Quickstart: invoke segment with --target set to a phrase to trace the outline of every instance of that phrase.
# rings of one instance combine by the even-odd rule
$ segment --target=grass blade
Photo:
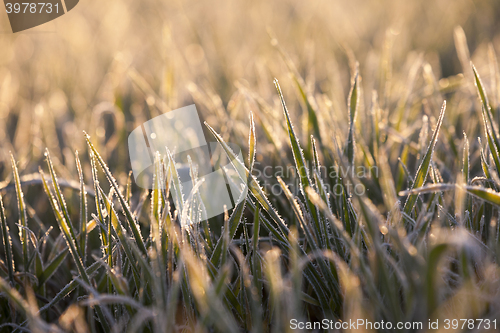
[[[494,190],[476,186],[463,186],[466,191],[466,192],[480,199],[497,206],[500,207],[500,193],[495,191]]]
[[[277,41],[276,37],[272,36],[271,44],[276,47],[285,63],[287,67],[292,79],[296,86],[300,96],[306,107],[308,114],[308,133],[315,136],[318,140],[321,146],[321,135],[318,120],[317,113],[317,106],[313,96],[310,94],[306,93],[306,84],[304,80],[298,71],[292,60],[285,50],[281,46]]]
[[[116,195],[118,198],[126,217],[136,242],[139,248],[143,253],[145,255],[147,255],[147,250],[142,237],[138,223],[129,206],[127,202],[122,194],[116,181],[106,164],[93,145],[90,140],[90,138],[86,133],[85,135],[88,146],[93,153],[105,174],[111,186],[114,190]]]
[[[69,252],[70,252],[77,267],[79,273],[82,279],[85,283],[90,284],[90,279],[85,269],[77,248],[76,243],[76,237],[71,234],[71,229],[62,213],[59,209],[58,205],[55,198],[53,196],[45,179],[43,172],[41,172],[41,176],[43,183],[44,188],[49,200],[52,204],[53,210],[60,229],[68,246]],[[110,329],[107,321],[100,307],[96,305],[95,309],[102,325],[105,331],[109,331]],[[47,157],[51,173],[55,172],[50,167],[51,163],[49,155]],[[57,181],[55,174],[52,174],[53,183]],[[53,186],[58,187],[57,183],[54,183]]]
[[[65,249],[58,253],[58,254],[44,269],[40,275],[37,275],[38,281],[38,285],[41,286],[47,281],[50,279],[50,278],[57,270],[61,265],[66,257],[68,253],[68,248],[65,248]]]
[[[464,131],[464,139],[463,158],[463,164],[462,173],[465,184],[468,184],[470,175],[469,168],[470,160],[469,155],[469,142],[467,136]]]
[[[286,242],[284,233],[288,234],[288,228],[273,206],[269,201],[253,175],[250,174],[249,171],[239,159],[229,146],[225,143],[221,136],[209,125],[205,122],[207,127],[224,149],[229,159],[236,170],[241,180],[245,182],[249,179],[249,189],[252,194],[277,225],[280,227],[279,231],[273,227],[270,231],[281,241]]]
[[[22,191],[19,174],[16,162],[12,154],[10,154],[12,167],[14,176],[18,206],[19,218],[19,223],[23,228],[20,228],[20,237],[22,245],[23,259],[24,272],[28,272],[29,270],[28,264],[29,260],[29,247],[27,230],[25,228],[27,228],[27,218],[26,209],[24,201],[24,195]]]
[[[75,289],[79,286],[77,279],[82,277],[78,276],[73,278],[73,280],[69,283],[56,294],[51,300],[51,301],[39,309],[39,313],[42,313],[48,310],[68,295]],[[95,262],[86,268],[86,273],[89,278],[91,278],[95,275],[97,271],[101,266],[99,262]]]
[[[316,253],[320,252],[320,248],[318,247],[317,242],[312,236],[310,232],[309,227],[306,223],[297,200],[290,191],[287,186],[279,176],[278,181],[286,196],[289,202],[292,207],[293,211],[299,222],[299,224],[305,235],[308,242],[312,248],[313,252]],[[330,287],[326,292],[326,297],[330,297],[336,294],[338,295],[339,290],[338,281],[336,281],[332,273],[328,268],[324,260],[319,258],[317,261],[322,273],[324,278],[328,283]],[[328,295],[331,293],[332,295]]]
[[[79,157],[76,151],[76,164],[80,182],[80,223],[79,227],[80,231],[79,243],[80,247],[80,254],[82,259],[84,266],[86,262],[87,234],[87,200],[86,195],[87,197],[84,180],[83,173]]]
[[[471,61],[471,65],[474,76],[474,80],[478,95],[482,105],[482,111],[483,121],[488,142],[496,167],[498,173],[500,176],[500,142],[498,136],[498,132],[494,122],[491,109],[488,98],[480,77],[475,67]]]
[[[432,137],[426,153],[419,167],[412,186],[412,189],[419,188],[425,183],[431,163],[432,158],[435,146],[437,141],[440,128],[442,124],[446,108],[446,100],[442,106],[440,114],[438,119],[437,124]],[[418,198],[418,194],[411,194],[407,199],[404,206],[404,214],[410,215]]]
[[[258,301],[262,300],[262,282],[261,284],[262,277],[261,264],[259,250],[259,239],[260,227],[259,210],[259,206],[257,205],[254,211],[253,229],[252,242],[252,266],[253,282],[256,288]]]
[[[352,86],[350,91],[348,100],[349,120],[349,129],[348,138],[346,144],[345,152],[347,156],[349,162],[352,166],[354,162],[355,152],[355,148],[354,127],[359,101],[360,96],[359,91],[359,75],[357,71],[354,77]]]
[[[242,218],[246,202],[245,198],[247,194],[247,190],[243,191],[238,200],[239,202],[233,211],[227,223],[228,224],[227,231],[228,243],[231,242],[235,235]],[[212,254],[211,261],[215,267],[219,267],[220,262],[225,240],[222,234],[216,245]]]
[[[183,211],[184,205],[184,198],[182,190],[182,186],[176,165],[176,164],[170,151],[166,146],[168,160],[169,162],[168,169],[171,175],[171,177],[173,184],[175,209],[176,207],[178,218]]]
[[[136,261],[133,255],[133,251],[131,248],[131,242],[127,236],[126,230],[124,228],[121,224],[111,202],[108,199],[99,186],[99,190],[104,201],[105,201],[106,207],[109,207],[109,212],[108,212],[111,223],[112,226],[128,259],[131,264],[130,266],[133,273],[135,283],[138,290],[140,289],[140,276],[139,272],[135,263]]]
[[[4,252],[6,257],[6,262],[8,269],[8,273],[9,279],[12,285],[14,284],[14,277],[15,265],[12,252],[12,242],[10,234],[8,225],[6,220],[4,207],[2,197],[0,193],[0,218],[3,244],[4,248]]]
[[[51,176],[53,189],[55,190],[56,200],[58,209],[63,215],[66,225],[68,229],[69,235],[74,242],[75,246],[77,246],[77,241],[76,234],[73,227],[67,207],[66,202],[60,188],[57,178],[50,155],[48,150],[46,150],[45,154],[49,170],[50,176]],[[80,252],[79,257],[81,258]]]
[[[315,223],[315,235],[316,239],[319,239],[320,224],[316,208],[311,202],[308,193],[304,190],[312,184],[309,176],[309,172],[303,152],[300,146],[299,141],[295,133],[293,125],[290,118],[288,110],[285,103],[281,89],[277,80],[275,78],[274,82],[279,95],[282,106],[287,124],[288,133],[295,162],[295,164],[300,180],[300,185],[301,191],[305,198],[307,207]]]

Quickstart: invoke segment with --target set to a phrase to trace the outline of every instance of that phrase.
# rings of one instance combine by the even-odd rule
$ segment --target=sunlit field
[[[500,69],[500,2],[496,0],[261,1],[82,0],[74,9],[58,19],[23,32],[12,34],[6,13],[0,14],[0,332],[295,332],[497,332],[500,328]],[[244,186],[242,198],[224,213],[194,225],[185,223],[203,207],[194,193],[183,193],[177,164],[171,153],[161,149],[156,156],[151,190],[139,187],[132,172],[127,136],[151,118],[191,104],[196,105],[208,141],[218,142]],[[230,144],[240,146],[243,158],[236,159]],[[191,177],[196,181],[197,165],[190,165]]]

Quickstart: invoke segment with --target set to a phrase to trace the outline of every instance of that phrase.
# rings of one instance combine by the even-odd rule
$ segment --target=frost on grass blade
[[[291,77],[295,84],[297,88],[300,97],[304,103],[306,107],[308,114],[308,132],[312,135],[314,134],[317,138],[321,146],[322,138],[319,125],[318,116],[319,112],[318,107],[313,95],[307,92],[306,85],[305,81],[299,73],[288,53],[283,49],[274,35],[270,32],[271,38],[271,44],[276,47],[283,59],[287,67]]]
[[[252,194],[271,217],[280,227],[280,233],[275,235],[284,241],[285,235],[283,234],[288,234],[288,228],[278,213],[269,201],[254,176],[250,174],[248,169],[244,166],[243,162],[239,160],[237,155],[232,150],[224,141],[220,135],[209,125],[205,123],[207,127],[224,149],[225,152],[228,156],[242,181],[246,182],[250,179],[248,186]]]
[[[274,83],[278,92],[287,124],[288,133],[297,171],[299,175],[300,179],[301,192],[305,196],[307,208],[315,223],[316,238],[319,238],[320,224],[316,208],[311,202],[309,198],[309,194],[305,191],[305,188],[312,186],[308,168],[304,155],[297,136],[296,136],[293,125],[291,121],[289,113],[285,103],[283,95],[277,79],[275,79]]]
[[[412,189],[420,187],[425,183],[431,163],[432,158],[435,146],[437,142],[439,131],[442,124],[446,108],[446,101],[444,101],[441,110],[434,132],[426,153],[419,167],[413,183]],[[406,201],[404,208],[404,214],[410,215],[412,211],[417,200],[418,194],[410,194]]]
[[[17,199],[18,204],[19,220],[19,224],[24,227],[19,229],[22,247],[24,271],[27,272],[29,271],[28,263],[29,261],[29,247],[27,229],[27,217],[23,191],[22,191],[20,179],[16,161],[15,162],[14,155],[10,154],[13,173],[14,177]]]
[[[48,197],[51,202],[53,210],[61,232],[68,246],[70,252],[72,256],[77,267],[79,273],[82,279],[85,283],[90,284],[90,279],[88,276],[79,253],[77,249],[76,242],[76,237],[71,234],[69,225],[63,214],[60,210],[59,204],[54,197],[50,191],[48,184],[42,172],[40,170],[41,174],[44,188]],[[99,318],[99,320],[103,326],[105,330],[109,330],[109,325],[104,315],[100,306],[96,306],[95,309]],[[52,174],[53,182],[57,182],[54,174]],[[50,157],[48,157],[49,168],[51,164]],[[50,168],[51,172],[54,172],[52,168]],[[54,187],[59,185],[55,184],[54,183]]]
[[[86,262],[87,236],[87,194],[84,181],[83,173],[79,156],[77,151],[75,155],[76,164],[79,177],[80,185],[80,223],[79,227],[80,235],[78,242],[80,249],[80,253],[82,257],[83,262],[84,266]]]
[[[85,137],[88,145],[93,154],[96,158],[101,167],[105,174],[110,184],[119,200],[128,222],[131,230],[139,248],[146,256],[147,250],[145,245],[143,239],[138,223],[122,193],[115,179],[111,173],[108,167],[104,161],[91,142],[89,137],[85,132]]]
[[[352,86],[350,91],[348,100],[349,118],[349,131],[345,150],[349,163],[353,166],[355,154],[355,148],[354,127],[359,101],[359,75],[357,71],[354,77]]]
[[[3,244],[6,261],[8,272],[9,279],[12,285],[14,282],[14,277],[15,265],[12,252],[12,240],[10,234],[8,225],[6,220],[5,213],[2,197],[0,193],[0,217],[2,237]]]

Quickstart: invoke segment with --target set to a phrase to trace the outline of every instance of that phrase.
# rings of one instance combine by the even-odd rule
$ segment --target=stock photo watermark
[[[409,330],[413,332],[421,331],[425,328],[429,331],[439,330],[448,331],[466,330],[471,331],[475,330],[480,331],[495,331],[498,329],[497,324],[497,319],[443,319],[428,319],[427,322],[417,321],[395,322],[381,320],[379,321],[374,321],[358,318],[360,319],[351,319],[344,321],[337,321],[326,319],[317,322],[305,321],[301,321],[294,319],[290,319],[290,330],[334,330],[369,331],[376,330],[389,331],[394,329],[399,330]]]
[[[244,199],[246,192],[246,182],[243,182],[233,164],[220,144],[216,142],[207,142],[202,129],[202,124],[195,105],[194,104],[165,113],[146,122],[131,132],[128,139],[129,152],[134,178],[138,186],[147,189],[152,189],[155,169],[155,155],[158,151],[164,157],[169,150],[172,154],[181,184],[181,193],[175,193],[178,189],[174,186],[170,187],[171,196],[175,198],[181,195],[185,201],[192,197],[189,203],[193,205],[190,209],[193,213],[188,216],[187,224],[197,223],[224,213],[227,209],[231,209],[240,201]],[[229,146],[239,160],[243,161],[240,148],[236,145],[229,143]],[[192,177],[190,165],[195,169],[202,184],[196,184]],[[182,207],[176,207],[179,211]]]
[[[15,0],[4,0],[5,8],[13,33],[23,31],[43,24],[53,20],[65,14],[74,8],[78,4],[79,0],[45,0],[37,1]]]

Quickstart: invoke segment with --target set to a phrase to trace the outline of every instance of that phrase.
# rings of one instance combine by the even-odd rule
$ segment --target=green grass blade
[[[310,100],[313,96],[308,96],[305,91],[305,82],[301,81],[295,75],[293,78],[299,91],[299,93],[306,106],[308,114],[308,129],[309,133],[313,133],[313,135],[317,138],[320,143],[322,142],[318,119],[317,114],[318,113],[316,109],[312,104]]]
[[[490,152],[496,167],[498,175],[500,175],[500,154],[499,147],[495,144],[494,139],[494,135],[493,130],[489,125],[488,123],[485,109],[482,106],[482,114],[484,129],[488,146],[490,148]]]
[[[228,224],[227,232],[228,238],[228,242],[231,242],[235,235],[242,218],[246,202],[247,201],[243,199],[247,197],[248,190],[248,185],[242,192],[238,199],[238,203],[227,222]],[[249,170],[252,170],[254,165],[256,148],[256,144],[255,127],[252,114],[250,114],[250,122],[249,145]],[[214,266],[217,267],[220,265],[220,259],[222,254],[222,250],[224,243],[224,237],[220,237],[220,238],[216,245],[212,254],[211,261]],[[250,181],[251,177],[247,177],[247,183],[251,182]],[[249,171],[249,175],[252,173]]]
[[[124,212],[136,242],[139,248],[143,253],[145,255],[147,255],[147,250],[142,237],[138,223],[131,210],[127,202],[122,194],[118,185],[115,179],[111,173],[108,167],[104,161],[91,142],[89,137],[86,133],[85,135],[88,146],[93,153],[105,174],[111,186],[114,190]]]
[[[306,84],[304,80],[298,71],[292,60],[288,54],[281,46],[276,38],[272,36],[271,44],[276,47],[285,63],[287,67],[291,77],[295,84],[297,88],[299,94],[306,107],[308,115],[308,133],[315,136],[318,140],[321,145],[322,141],[317,114],[318,114],[317,106],[313,95],[306,93]]]
[[[313,155],[313,165],[315,170],[320,171],[320,164],[316,141],[313,135],[312,134],[310,138],[311,140],[311,147]]]
[[[334,249],[334,244],[332,244],[331,238],[331,234],[327,225],[327,221],[326,216],[322,213],[321,223],[322,221],[321,238],[323,244],[323,248],[325,247],[330,250]],[[318,171],[315,171],[314,174],[315,183],[318,191],[322,199],[327,205],[327,209],[331,212],[330,202],[328,198],[328,194],[322,179]],[[341,250],[338,242],[336,242],[337,248],[337,252],[340,254],[344,254]]]
[[[437,141],[440,128],[442,124],[446,108],[446,100],[443,104],[437,123],[437,124],[432,137],[426,153],[419,167],[412,186],[412,189],[421,187],[425,183],[431,163],[432,158],[435,146]],[[418,198],[418,194],[411,194],[407,199],[404,208],[404,214],[410,215]]]
[[[431,251],[430,250],[427,266],[426,280],[425,282],[427,294],[427,309],[429,318],[433,314],[435,309],[439,306],[438,294],[434,291],[438,288],[436,287],[437,282],[439,269],[438,268],[438,264],[441,258],[446,251],[450,247],[447,243],[436,245]]]
[[[155,279],[153,283],[157,297],[155,297],[157,308],[164,309],[167,303],[167,297],[166,274],[164,256],[164,252],[162,247],[163,243],[163,222],[162,213],[164,209],[164,200],[162,197],[162,191],[164,187],[163,180],[164,182],[163,170],[164,168],[163,163],[160,158],[160,155],[157,151],[155,159],[154,187],[151,194],[150,231],[152,245],[150,255],[152,267]]]
[[[231,242],[234,237],[242,219],[246,202],[245,198],[247,194],[247,190],[244,190],[238,200],[238,203],[227,222],[228,226],[227,231],[228,243]],[[215,267],[219,267],[221,256],[223,252],[224,242],[224,237],[221,235],[216,245],[212,254],[211,261]]]
[[[288,187],[279,176],[278,181],[286,196],[290,204],[302,230],[305,234],[306,238],[314,253],[318,253],[322,250],[318,246],[317,241],[313,237],[301,211],[297,200],[290,191]],[[330,288],[325,291],[325,296],[330,297],[336,294],[338,295],[339,291],[338,281],[335,280],[335,278],[323,259],[318,259],[317,262],[320,268],[324,278],[328,283]]]
[[[6,220],[5,213],[2,197],[0,193],[0,217],[2,236],[3,243],[6,260],[6,264],[8,269],[8,273],[9,279],[12,285],[14,284],[14,278],[15,264],[12,251],[12,242],[9,230],[9,227]]]
[[[314,189],[308,187],[307,191],[309,191],[310,196],[313,201],[319,208],[323,213],[330,221],[331,225],[340,236],[351,251],[351,253],[357,257],[359,256],[359,252],[356,246],[353,242],[351,237],[346,231],[342,224],[338,220],[330,211],[326,202],[324,202]]]
[[[79,240],[80,250],[80,254],[82,258],[84,266],[86,262],[87,244],[87,214],[88,216],[87,207],[87,194],[84,181],[83,173],[79,157],[76,151],[76,164],[80,182],[80,223],[79,227],[80,235]]]
[[[298,138],[295,133],[284,99],[281,89],[277,80],[275,79],[274,81],[282,106],[287,124],[288,133],[295,162],[295,164],[300,180],[300,188],[306,200],[306,205],[315,223],[315,236],[317,240],[319,237],[320,224],[316,208],[311,202],[305,189],[306,188],[311,186],[311,181],[309,176],[309,172],[302,149],[300,146]]]
[[[420,188],[414,189],[407,191],[400,192],[400,195],[415,194],[419,194],[432,193],[441,191],[454,190],[459,186],[468,193],[480,199],[497,206],[500,206],[500,192],[497,192],[491,189],[478,186],[463,185],[449,184],[432,184]]]
[[[353,166],[355,154],[355,149],[354,126],[358,107],[359,101],[359,74],[356,72],[351,89],[349,95],[348,101],[349,119],[349,130],[348,137],[345,150],[349,163]]]
[[[197,305],[197,309],[203,317],[206,317],[216,327],[218,331],[225,332],[237,332],[238,328],[234,316],[229,315],[231,310],[227,309],[223,304],[222,300],[218,297],[215,290],[216,286],[210,283],[209,274],[205,266],[187,246],[183,246],[182,251],[183,261],[185,262],[191,294]]]
[[[23,191],[22,191],[20,179],[17,164],[12,154],[10,154],[12,167],[13,171],[16,191],[18,206],[19,220],[19,224],[24,227],[20,229],[20,235],[22,246],[23,260],[24,272],[28,272],[29,270],[28,264],[29,260],[29,247],[27,230],[25,228],[27,228],[27,217]]]
[[[104,224],[105,223],[104,219],[104,215],[102,211],[102,200],[100,196],[100,193],[98,189],[99,185],[99,181],[98,177],[97,168],[95,164],[95,156],[91,150],[89,154],[90,159],[92,174],[93,183],[95,196],[95,202],[96,208],[100,222]]]
[[[118,294],[124,296],[130,296],[127,282],[123,275],[119,273],[116,269],[110,267],[107,262],[99,258],[94,256],[94,259],[102,265],[106,270],[107,275],[109,276]],[[129,313],[133,314],[134,312],[131,307],[127,306]]]
[[[40,275],[37,275],[38,281],[39,286],[42,286],[45,282],[49,280],[52,275],[56,272],[61,265],[65,259],[68,253],[69,249],[65,248],[64,250],[60,251],[54,259],[45,267]]]
[[[70,218],[70,215],[67,208],[66,202],[60,188],[57,178],[50,155],[48,149],[47,149],[45,153],[46,160],[48,165],[49,171],[51,177],[52,183],[53,188],[55,192],[55,198],[57,201],[59,210],[61,211],[65,219],[69,234],[77,247],[77,240],[73,225]],[[81,259],[81,255],[79,252],[79,256]]]
[[[308,280],[318,297],[318,299],[322,307],[324,313],[329,314],[331,311],[330,305],[324,296],[323,290],[327,288],[319,273],[310,261],[308,261],[308,264],[303,271],[306,279]],[[276,239],[279,244],[283,246],[288,252],[293,250],[290,245],[287,238],[283,238],[281,235],[274,227],[264,215],[259,210],[259,220],[262,224]],[[253,203],[251,199],[247,196],[247,203],[250,208],[255,211],[258,205]],[[300,248],[302,256],[306,256],[304,249]]]
[[[262,282],[261,284],[262,277],[261,264],[259,250],[259,241],[260,225],[259,210],[259,206],[257,205],[254,211],[253,227],[252,242],[252,266],[253,282],[257,291],[257,295],[259,302],[262,298]]]
[[[470,173],[469,169],[470,159],[469,154],[470,156],[469,149],[469,142],[467,136],[464,131],[464,138],[463,159],[463,163],[462,174],[465,184],[468,184],[469,182]]]
[[[182,185],[179,176],[175,161],[174,160],[168,147],[166,147],[167,152],[167,156],[169,163],[168,169],[171,174],[172,184],[173,182],[174,198],[175,208],[176,208],[179,219],[182,212],[183,212],[184,204],[184,198],[182,190]]]
[[[38,278],[40,276],[43,274],[43,264],[40,252],[38,247],[34,252],[35,254],[35,274],[37,278],[37,284],[38,288],[41,292],[41,294],[45,294],[46,289],[44,285],[42,284]]]
[[[433,183],[435,184],[430,184],[422,187],[409,190],[405,191],[400,191],[399,194],[401,196],[416,194],[420,194],[433,193],[443,191],[451,190],[455,189],[456,185],[454,184]]]
[[[135,283],[138,290],[140,289],[140,275],[136,265],[135,264],[136,260],[133,255],[133,250],[131,249],[131,245],[132,241],[128,239],[127,232],[121,224],[111,202],[108,199],[99,186],[99,190],[104,201],[106,205],[109,209],[108,214],[113,228],[127,257],[131,264],[130,266],[133,273]]]
[[[50,301],[50,302],[45,305],[39,309],[39,313],[45,312],[54,306],[68,295],[75,289],[77,288],[79,284],[76,278],[81,278],[81,275],[73,278],[73,280],[60,290]],[[97,272],[97,271],[101,266],[99,262],[95,262],[86,268],[86,273],[89,278],[92,278]]]
[[[85,283],[90,284],[90,279],[86,271],[78,251],[76,244],[76,237],[72,236],[70,227],[63,214],[59,209],[58,205],[55,199],[51,193],[42,171],[41,176],[43,183],[44,188],[48,197],[52,204],[53,210],[60,229],[68,246],[69,252],[70,252],[77,267],[77,269],[82,279]],[[109,325],[100,307],[96,306],[95,308],[100,321],[105,331],[109,331],[110,329]],[[52,177],[53,181],[56,181],[55,174]],[[50,157],[48,157],[49,165],[51,164]],[[54,183],[54,187],[58,187],[58,185]],[[53,169],[50,171],[53,172]]]
[[[250,122],[249,143],[249,155],[248,159],[249,169],[249,173],[252,174],[253,167],[255,162],[256,148],[256,144],[257,140],[256,136],[255,129],[254,117],[252,112],[250,112]]]
[[[478,96],[483,106],[487,113],[489,122],[492,122],[491,111],[491,110],[488,98],[481,79],[475,67],[471,61],[471,65],[474,76],[474,82],[477,90]]]
[[[161,217],[160,217],[162,209],[161,196],[161,178],[160,171],[161,165],[159,153],[157,152],[155,156],[155,170],[153,183],[154,185],[151,194],[150,220],[151,225],[150,232],[150,238],[154,244],[161,244],[161,240],[160,229],[159,231]]]
[[[236,154],[232,150],[224,141],[220,135],[209,125],[205,121],[205,124],[210,131],[222,146],[232,164],[238,173],[241,180],[245,182],[249,179],[249,187],[250,191],[262,207],[271,217],[276,224],[280,227],[279,232],[276,236],[284,242],[285,237],[284,233],[288,234],[288,228],[278,213],[269,201],[255,178],[238,158]]]
[[[480,77],[475,67],[471,61],[471,65],[474,76],[475,81],[475,85],[477,89],[478,95],[482,105],[482,109],[483,119],[484,124],[489,146],[494,159],[498,174],[500,175],[500,141],[498,137],[498,133],[497,128],[494,123],[491,109],[488,98]]]
[[[478,198],[494,205],[500,207],[500,193],[495,191],[491,189],[475,186],[464,186],[464,188],[466,192]]]
[[[480,148],[480,153],[481,167],[485,176],[488,180],[492,180],[492,177],[490,173],[490,168],[487,162],[485,153],[480,138],[478,138],[478,140]]]

